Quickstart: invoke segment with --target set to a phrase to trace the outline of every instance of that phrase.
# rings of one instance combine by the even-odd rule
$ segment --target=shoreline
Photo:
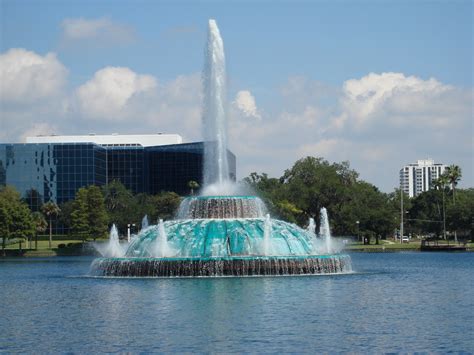
[[[94,256],[101,257],[95,250],[86,247],[84,248],[74,248],[74,250],[54,249],[31,250],[7,249],[5,250],[6,254],[4,256],[0,250],[0,259],[7,258],[25,258],[58,257],[64,257],[72,256],[70,257],[85,256]],[[409,252],[422,253],[467,253],[474,252],[474,247],[469,247],[465,250],[422,251],[419,246],[411,248],[404,247],[400,248],[392,247],[386,247],[382,246],[378,247],[374,247],[346,248],[341,251],[341,253],[346,253],[350,254],[355,253],[405,253]]]

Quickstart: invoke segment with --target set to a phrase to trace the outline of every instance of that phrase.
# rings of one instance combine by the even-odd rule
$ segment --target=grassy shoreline
[[[96,255],[90,245],[90,241],[85,243],[81,240],[52,240],[52,248],[49,248],[49,242],[41,239],[38,243],[38,249],[34,249],[34,242],[31,243],[31,249],[25,247],[25,243],[22,243],[22,249],[19,248],[19,244],[11,244],[5,249],[7,257],[44,257],[67,256]],[[381,241],[378,245],[374,244],[366,245],[359,243],[349,244],[344,247],[343,252],[350,253],[376,253],[399,252],[420,252],[421,241],[416,241],[402,244],[386,241]],[[467,243],[467,252],[474,252],[474,243]],[[99,242],[104,242],[107,240],[96,240]],[[2,252],[0,249],[0,257],[3,257]]]

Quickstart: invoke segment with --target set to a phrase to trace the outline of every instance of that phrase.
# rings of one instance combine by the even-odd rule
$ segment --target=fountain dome
[[[269,218],[262,201],[254,196],[201,196],[186,198],[182,203],[176,219],[146,228],[131,242],[122,258],[98,258],[92,267],[96,275],[113,276],[221,276],[236,275],[240,276],[261,275],[311,274],[342,272],[350,270],[350,258],[346,255],[330,255],[317,249],[314,236],[309,232],[291,223]]]

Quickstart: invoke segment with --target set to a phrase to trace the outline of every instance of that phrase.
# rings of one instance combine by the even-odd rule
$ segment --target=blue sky
[[[397,183],[398,170],[404,164],[430,157],[445,164],[460,164],[464,173],[463,186],[473,186],[472,101],[473,1],[230,1],[11,1],[1,0],[1,51],[4,68],[26,57],[44,61],[51,85],[46,88],[23,81],[39,76],[32,75],[8,78],[14,83],[24,83],[18,90],[2,88],[2,141],[18,141],[30,133],[75,133],[80,130],[108,133],[112,131],[137,133],[157,130],[183,134],[187,140],[199,140],[200,74],[203,64],[208,18],[216,18],[223,37],[227,58],[231,149],[237,153],[239,174],[242,178],[252,171],[265,171],[277,177],[297,159],[305,155],[321,155],[331,161],[349,160],[363,178],[389,192]],[[123,80],[135,83],[122,93],[110,87],[111,83]],[[254,139],[260,142],[241,148],[242,139]],[[98,102],[95,96],[111,94],[110,98]],[[21,47],[27,52],[10,52]],[[115,106],[108,111],[100,105]],[[114,71],[118,66],[129,71]]]

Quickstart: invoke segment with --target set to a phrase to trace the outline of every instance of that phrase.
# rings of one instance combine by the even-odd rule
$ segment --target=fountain
[[[108,242],[104,245],[98,245],[100,244],[95,245],[97,251],[102,255],[108,257],[122,257],[124,254],[124,250],[120,244],[119,240],[118,231],[115,224],[113,224],[110,230]]]
[[[129,245],[123,257],[112,256],[95,259],[90,270],[94,275],[108,276],[168,277],[282,275],[303,275],[351,272],[351,260],[348,255],[332,254],[327,241],[325,246],[318,246],[313,220],[312,231],[305,230],[293,224],[271,218],[259,197],[239,194],[239,187],[230,180],[227,158],[227,134],[225,106],[225,59],[222,39],[215,21],[210,19],[209,26],[205,69],[203,74],[204,90],[203,129],[205,144],[202,196],[190,196],[183,200],[174,220],[162,221],[141,231]]]
[[[146,215],[145,215],[142,220],[141,225],[141,230],[144,230],[148,228],[149,226],[148,216]]]

